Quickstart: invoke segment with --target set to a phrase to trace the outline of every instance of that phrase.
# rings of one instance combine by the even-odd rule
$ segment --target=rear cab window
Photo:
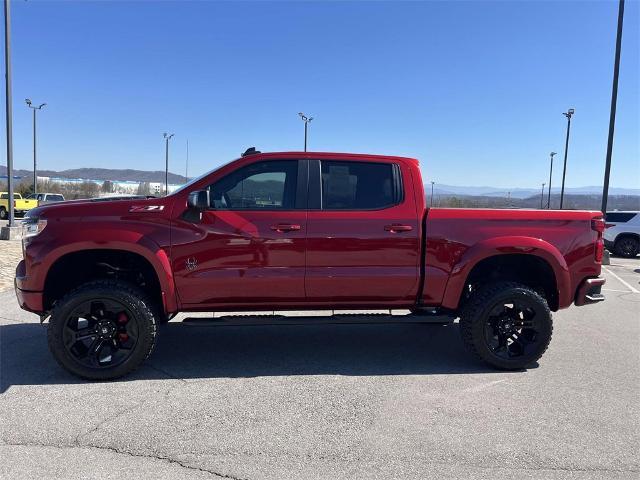
[[[321,174],[321,210],[378,210],[388,208],[400,203],[402,199],[402,188],[399,168],[396,164],[386,163],[351,161],[320,161]]]

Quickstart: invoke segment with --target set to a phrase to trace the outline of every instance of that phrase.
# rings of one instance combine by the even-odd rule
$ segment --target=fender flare
[[[83,237],[71,243],[61,244],[48,251],[46,257],[41,262],[43,276],[39,279],[43,290],[46,278],[53,265],[65,255],[88,250],[120,250],[137,254],[147,260],[154,270],[160,285],[163,308],[166,313],[172,313],[178,311],[178,304],[175,286],[170,260],[166,252],[153,240],[141,233],[129,230],[114,230],[105,236],[105,231],[101,230],[99,236],[94,236],[86,231],[81,232]]]
[[[571,304],[572,297],[570,272],[565,259],[558,249],[550,243],[538,238],[523,236],[504,236],[502,237],[495,237],[478,242],[467,249],[456,264],[452,268],[442,301],[442,306],[446,308],[457,309],[468,277],[474,267],[481,261],[491,257],[510,254],[518,254],[533,255],[545,261],[551,268],[554,274],[558,291],[559,306]]]

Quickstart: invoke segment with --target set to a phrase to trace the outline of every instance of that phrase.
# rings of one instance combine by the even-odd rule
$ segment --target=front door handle
[[[275,224],[270,227],[272,231],[280,232],[284,232],[297,231],[301,230],[301,226],[297,224]]]
[[[412,230],[413,228],[411,225],[393,224],[389,225],[385,225],[383,230],[393,233],[407,232]]]

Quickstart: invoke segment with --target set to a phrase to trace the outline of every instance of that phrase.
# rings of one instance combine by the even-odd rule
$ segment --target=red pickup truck
[[[159,325],[178,312],[258,310],[368,309],[409,309],[413,314],[385,318],[400,322],[459,321],[462,340],[473,355],[500,369],[522,369],[541,358],[553,334],[551,311],[603,300],[601,270],[604,222],[601,212],[581,211],[450,209],[427,207],[418,161],[410,158],[340,153],[260,153],[250,149],[239,159],[194,180],[165,198],[108,201],[86,200],[42,206],[28,212],[24,228],[24,260],[17,266],[15,288],[21,307],[49,319],[48,340],[53,355],[64,368],[83,378],[106,379],[122,376],[141,364],[152,353]]]

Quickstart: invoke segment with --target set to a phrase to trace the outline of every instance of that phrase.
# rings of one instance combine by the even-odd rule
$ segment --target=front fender
[[[47,242],[46,248],[37,249],[44,254],[40,257],[37,252],[29,261],[32,268],[29,289],[43,291],[47,275],[54,263],[67,254],[87,250],[122,250],[140,255],[150,263],[156,273],[162,292],[164,308],[167,313],[175,312],[178,308],[174,281],[170,261],[166,252],[158,243],[144,233],[120,228],[116,229],[95,228],[82,228],[77,231],[72,241],[66,236],[63,242]]]
[[[517,254],[535,255],[545,261],[553,269],[559,296],[559,302],[561,306],[569,305],[572,301],[569,269],[565,259],[558,249],[550,243],[538,238],[522,236],[507,236],[503,237],[495,237],[478,242],[467,249],[460,259],[454,266],[449,277],[442,303],[443,307],[451,309],[457,309],[468,277],[473,268],[482,260],[498,255]]]

